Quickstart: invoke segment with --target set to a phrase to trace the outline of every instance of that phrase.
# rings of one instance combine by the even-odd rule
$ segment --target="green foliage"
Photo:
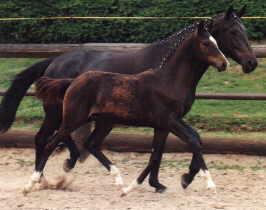
[[[248,0],[232,0],[221,0],[213,2],[212,0],[112,0],[37,0],[9,0],[0,2],[0,17],[41,17],[64,16],[155,16],[159,17],[170,16],[211,16],[226,10],[229,5],[233,4],[235,8],[240,8],[245,4],[248,6],[246,16],[265,16],[266,1]],[[47,21],[4,21],[0,22],[0,43],[73,43],[96,42],[152,42],[177,31],[193,21],[191,20],[156,20],[60,20],[51,20]],[[250,38],[261,39],[266,37],[266,20],[243,20],[248,30]]]

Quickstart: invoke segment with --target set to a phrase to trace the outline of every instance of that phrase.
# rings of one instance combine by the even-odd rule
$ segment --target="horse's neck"
[[[151,68],[155,68],[159,67],[164,56],[168,53],[169,49],[168,42],[171,42],[169,41],[162,41],[162,43],[158,42],[152,44],[136,52],[135,60],[138,64],[138,69],[136,69],[137,72],[141,72],[147,69]]]

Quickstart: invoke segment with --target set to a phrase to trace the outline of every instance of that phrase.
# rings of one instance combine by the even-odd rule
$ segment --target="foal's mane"
[[[159,66],[159,69],[163,69],[163,68],[169,59],[182,44],[184,41],[185,40],[190,37],[189,35],[193,33],[197,28],[198,22],[196,22],[184,28],[170,36],[164,39],[154,42],[151,46],[163,47],[167,49],[167,53],[163,56],[161,62]]]

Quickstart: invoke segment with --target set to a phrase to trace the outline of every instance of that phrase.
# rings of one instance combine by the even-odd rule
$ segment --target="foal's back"
[[[150,70],[134,75],[127,75],[115,73],[90,71],[83,74],[76,79],[74,81],[66,93],[64,103],[65,107],[63,111],[68,112],[67,110],[76,107],[76,110],[87,110],[87,116],[92,116],[92,118],[99,116],[108,118],[112,118],[112,120],[126,124],[137,124],[141,121],[143,125],[150,125],[154,120],[154,106],[158,107],[160,103],[158,100],[156,103],[156,97],[154,93],[154,88],[156,85],[156,70]]]

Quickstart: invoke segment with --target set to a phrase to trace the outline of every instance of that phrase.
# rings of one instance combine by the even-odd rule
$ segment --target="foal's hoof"
[[[150,187],[151,186],[155,188],[155,192],[158,193],[162,193],[166,191],[167,187],[161,184],[157,181],[155,181],[149,180]]]
[[[184,190],[185,189],[186,189],[191,182],[190,179],[189,174],[186,174],[186,173],[182,175],[181,180],[181,184]]]
[[[155,191],[157,193],[164,193],[166,191],[167,187],[165,187],[165,186],[160,184],[160,187],[157,187]]]
[[[71,165],[70,159],[66,159],[64,162],[63,167],[63,169],[65,172],[69,172],[73,167]]]
[[[80,163],[84,163],[89,156],[90,154],[90,152],[86,150],[87,151],[83,150],[85,151],[80,152],[79,161]]]

